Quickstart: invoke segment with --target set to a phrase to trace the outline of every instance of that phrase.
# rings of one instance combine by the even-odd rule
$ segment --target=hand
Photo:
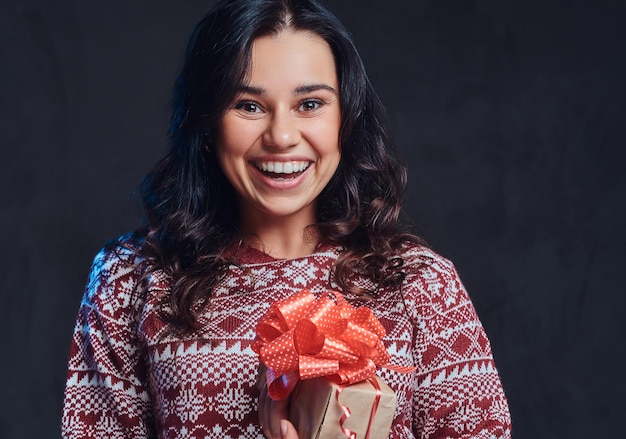
[[[288,420],[288,399],[277,401],[271,399],[267,394],[267,387],[263,385],[259,398],[258,418],[264,434],[269,439],[298,439],[298,435],[296,430],[292,423]]]

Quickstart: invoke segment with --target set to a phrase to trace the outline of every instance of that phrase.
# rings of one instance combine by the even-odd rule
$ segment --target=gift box
[[[363,439],[370,438],[375,439],[388,438],[397,403],[396,396],[393,390],[377,375],[367,380],[345,386],[337,384],[324,377],[309,379],[300,381],[290,396],[289,411],[289,417],[298,431],[299,439],[341,439],[350,438]],[[350,416],[346,416],[347,410]]]
[[[260,375],[259,386],[266,386],[269,397],[275,400],[289,398],[290,418],[298,430],[301,439],[317,438],[322,439],[344,438],[357,439],[388,438],[397,402],[394,392],[376,374],[376,368],[383,367],[406,373],[412,372],[414,368],[388,364],[390,356],[382,342],[385,332],[383,326],[367,307],[354,308],[338,293],[326,293],[318,299],[305,289],[288,298],[274,303],[256,326],[257,336],[251,348],[260,355],[261,365],[268,366]]]

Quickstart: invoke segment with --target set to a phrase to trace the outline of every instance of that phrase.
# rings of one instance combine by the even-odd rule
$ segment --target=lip
[[[248,162],[248,165],[251,170],[251,174],[255,177],[255,180],[259,181],[262,185],[271,189],[284,190],[294,189],[300,186],[305,180],[314,166],[314,162],[308,159],[294,159],[292,158],[288,160],[282,159],[278,160],[274,159],[261,159]],[[291,162],[302,162],[305,161],[309,163],[308,167],[294,177],[290,178],[272,178],[262,171],[256,166],[256,163],[263,162],[280,162],[284,163]]]

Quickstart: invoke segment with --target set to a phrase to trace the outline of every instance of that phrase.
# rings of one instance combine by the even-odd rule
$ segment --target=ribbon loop
[[[373,376],[378,366],[385,366],[391,357],[381,341],[385,334],[385,329],[369,308],[363,307],[357,309],[351,305],[338,293],[334,292],[335,301],[328,292],[318,299],[305,289],[293,296],[273,304],[257,326],[257,336],[251,348],[260,355],[260,359],[268,368],[266,376],[269,396],[276,400],[286,398],[293,389],[299,379],[303,379],[325,376],[340,384],[350,384],[365,380]]]

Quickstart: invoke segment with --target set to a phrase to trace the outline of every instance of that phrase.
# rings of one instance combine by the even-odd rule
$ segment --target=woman
[[[511,437],[507,403],[493,361],[488,340],[452,264],[424,246],[418,238],[396,231],[406,178],[380,123],[381,108],[348,32],[334,16],[314,0],[229,0],[219,3],[197,26],[188,45],[184,67],[175,85],[169,151],[141,184],[148,225],[141,231],[112,242],[96,257],[79,314],[71,350],[63,422],[64,437],[261,438],[298,437],[286,414],[287,402],[273,401],[255,387],[259,359],[251,349],[256,324],[273,303],[306,288],[318,296],[329,290],[339,291],[354,306],[368,305],[386,328],[385,345],[395,365],[416,367],[415,373],[405,374],[382,368],[378,373],[397,394],[398,403],[389,438]]]

